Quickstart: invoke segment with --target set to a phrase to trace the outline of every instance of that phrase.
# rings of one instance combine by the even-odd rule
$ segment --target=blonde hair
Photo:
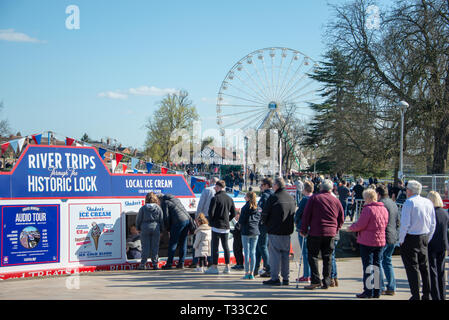
[[[444,205],[441,197],[439,193],[435,191],[430,191],[427,196],[427,197],[433,204],[435,208],[442,207],[444,207]]]
[[[366,188],[368,189],[364,190],[362,195],[364,200],[366,201],[367,200],[377,201],[377,194],[375,190],[371,188]]]
[[[200,213],[196,219],[197,219],[199,225],[203,225],[204,224],[208,225],[209,222],[208,221],[204,214],[205,213]]]
[[[249,201],[250,210],[251,209],[257,209],[257,203],[256,194],[253,192],[248,192],[246,195]]]

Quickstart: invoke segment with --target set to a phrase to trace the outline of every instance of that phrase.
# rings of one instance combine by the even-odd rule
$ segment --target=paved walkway
[[[266,299],[278,299],[289,300],[294,299],[309,300],[313,299],[324,300],[355,300],[355,294],[363,291],[361,282],[362,270],[360,258],[337,259],[339,279],[339,287],[326,290],[319,289],[312,291],[305,290],[302,283],[297,290],[295,282],[298,271],[297,262],[291,262],[290,285],[278,287],[265,286],[261,282],[266,278],[257,278],[253,280],[242,280],[243,271],[235,271],[230,274],[208,275],[197,273],[192,269],[157,271],[122,271],[100,272],[91,273],[78,276],[62,276],[50,278],[39,278],[4,280],[1,284],[0,299],[43,299],[47,300],[56,299],[69,300],[84,299],[90,300],[117,299],[123,300],[132,299],[147,299],[151,300],[166,299],[170,300],[249,299],[259,300]],[[393,263],[397,280],[397,294],[393,296],[382,296],[381,300],[406,300],[410,297],[409,288],[402,262],[399,256],[393,256]],[[224,266],[218,266],[221,271]]]

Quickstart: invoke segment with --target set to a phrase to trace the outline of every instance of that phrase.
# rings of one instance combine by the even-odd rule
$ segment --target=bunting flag
[[[71,138],[67,137],[66,138],[66,144],[67,146],[71,146],[74,142],[75,140]]]
[[[22,138],[18,140],[18,151],[20,152],[22,150],[25,140],[25,138]]]
[[[240,190],[234,190],[234,197],[238,197],[240,192],[238,191]]]
[[[99,151],[100,157],[104,160],[105,158],[105,154],[107,150],[102,148],[98,148],[98,153]]]
[[[10,144],[11,143],[7,142],[1,145],[1,155],[3,155],[7,150]]]
[[[139,161],[137,158],[131,158],[131,169],[135,170],[134,169],[135,167]]]
[[[92,145],[87,143],[83,142],[83,146],[90,147],[92,147]]]
[[[41,143],[42,134],[35,134],[37,135],[32,135],[32,138],[36,144],[40,145]]]
[[[77,142],[75,142],[75,145],[78,147],[84,146],[83,145]]]
[[[138,172],[138,170],[134,168],[133,171],[136,175]]]
[[[149,162],[147,162],[146,165],[148,173],[150,173],[153,166],[153,163]]]
[[[111,160],[111,165],[112,173],[114,173],[116,168],[117,164],[116,160]]]
[[[122,165],[123,169],[123,173],[125,173],[127,168],[127,165],[123,164]]]
[[[18,144],[18,140],[14,140],[10,141],[11,148],[13,149],[15,153],[17,152]]]
[[[168,169],[163,167],[161,167],[161,173],[163,174],[167,174]]]
[[[118,165],[123,157],[123,155],[118,153],[115,154],[116,160],[116,164]]]

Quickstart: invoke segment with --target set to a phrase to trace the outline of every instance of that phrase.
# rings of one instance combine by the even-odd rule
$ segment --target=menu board
[[[69,251],[69,262],[86,261],[111,260],[122,258],[121,241],[121,222],[121,203],[91,203],[87,204],[69,204]]]

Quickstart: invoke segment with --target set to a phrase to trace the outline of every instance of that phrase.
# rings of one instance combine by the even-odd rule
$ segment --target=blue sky
[[[322,39],[325,24],[331,16],[330,8],[324,0],[238,1],[193,0],[189,1],[155,1],[51,0],[29,1],[17,0],[0,0],[0,101],[4,102],[3,118],[7,118],[13,131],[28,135],[50,130],[64,136],[80,139],[85,131],[93,139],[113,137],[125,145],[142,148],[146,135],[145,122],[157,108],[157,104],[170,89],[183,89],[188,91],[201,116],[203,128],[215,127],[217,92],[226,74],[235,62],[256,49],[277,46],[299,50],[318,61],[326,49]],[[78,5],[80,12],[80,30],[68,30],[64,24],[68,16],[65,12],[67,5]]]

